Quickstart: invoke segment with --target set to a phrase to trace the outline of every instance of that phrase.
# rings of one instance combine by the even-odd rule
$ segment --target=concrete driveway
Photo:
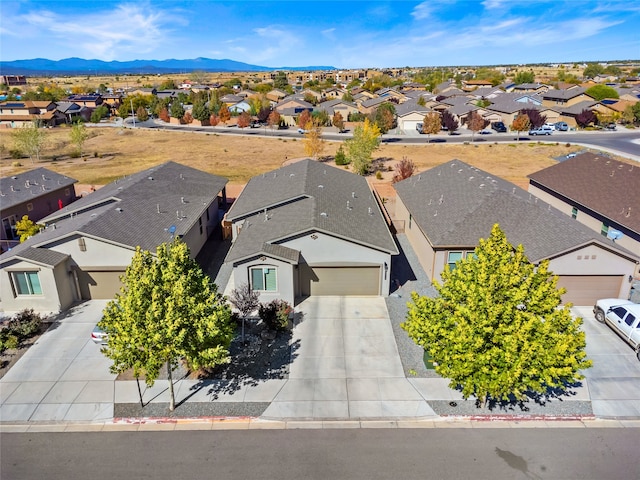
[[[413,385],[405,378],[384,299],[380,297],[311,297],[301,303],[296,310],[303,315],[294,328],[292,343],[298,347],[292,353],[289,378],[263,414],[264,418],[331,419],[344,419],[418,417],[435,416],[434,412]]]
[[[56,321],[24,355],[0,381],[0,418],[3,422],[28,421],[104,421],[113,418],[113,407],[115,375],[109,373],[110,361],[100,353],[100,346],[90,341],[90,333],[101,317],[106,301],[93,300],[83,303],[60,315]]]
[[[634,350],[619,337],[610,327],[595,320],[591,307],[573,307],[573,312],[584,319],[583,329],[586,333],[587,346],[586,350],[589,358],[593,360],[593,367],[584,372],[592,405],[593,413],[599,418],[640,418],[640,362],[636,358]]]

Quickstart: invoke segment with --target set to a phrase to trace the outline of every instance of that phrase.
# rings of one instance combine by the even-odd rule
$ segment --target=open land
[[[0,131],[0,166],[3,177],[41,166],[77,179],[79,184],[99,186],[119,178],[168,161],[175,161],[211,173],[229,178],[231,185],[244,185],[252,176],[281,167],[285,162],[305,157],[304,139],[258,137],[248,137],[210,133],[201,133],[138,129],[102,128],[90,128],[90,137],[84,145],[82,158],[72,158],[76,148],[70,141],[70,130],[66,128],[47,130],[47,141],[39,162],[32,163],[29,158],[13,159],[8,155],[13,146],[11,131]],[[547,142],[501,144],[485,142],[481,144],[384,144],[373,154],[383,175],[382,181],[369,177],[375,183],[390,183],[394,165],[404,157],[414,161],[419,172],[456,158],[525,188],[528,184],[527,175],[556,163],[553,158],[575,151],[576,147],[565,143]],[[333,164],[333,156],[341,142],[327,142],[324,154],[328,164]]]

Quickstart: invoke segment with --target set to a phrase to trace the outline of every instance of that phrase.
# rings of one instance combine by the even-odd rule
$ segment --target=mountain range
[[[200,57],[193,59],[180,60],[176,59],[158,60],[111,61],[107,62],[95,59],[88,60],[74,57],[60,60],[52,60],[40,58],[26,60],[0,61],[0,75],[25,75],[30,76],[58,74],[89,74],[93,75],[104,74],[160,74],[198,71],[217,72],[246,72],[285,70],[332,70],[336,67],[326,66],[282,67],[277,68],[253,65],[228,59],[212,59]]]

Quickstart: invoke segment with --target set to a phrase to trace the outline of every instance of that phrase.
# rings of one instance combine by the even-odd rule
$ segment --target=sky
[[[171,1],[69,0],[1,0],[0,5],[0,61],[45,58],[56,60],[72,57],[110,61],[147,60],[206,58],[227,59],[268,67],[332,66],[346,68],[546,63],[640,59],[640,3],[636,0],[526,0],[513,0],[347,1],[175,0]]]

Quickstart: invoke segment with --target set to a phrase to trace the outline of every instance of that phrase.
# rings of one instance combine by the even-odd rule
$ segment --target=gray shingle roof
[[[629,257],[630,253],[583,225],[558,211],[517,186],[458,160],[454,160],[395,184],[397,194],[412,215],[413,220],[435,247],[475,248],[480,238],[487,238],[494,224],[498,222],[512,245],[523,244],[530,260],[535,262],[552,257],[587,243],[600,243]]]
[[[69,257],[69,255],[52,250],[30,247],[21,249],[21,251],[11,256],[2,256],[0,264],[6,263],[6,260],[13,259],[30,261],[35,263],[54,267]]]
[[[23,203],[31,201],[40,196],[62,188],[74,186],[77,180],[41,167],[9,177],[2,177],[0,180],[0,201],[2,210],[7,209]]]
[[[252,178],[227,214],[227,219],[234,222],[244,219],[246,220],[225,261],[235,261],[263,251],[263,243],[278,243],[295,235],[313,230],[322,231],[373,248],[397,254],[397,249],[382,215],[365,178],[340,169],[307,159]]]
[[[541,94],[544,99],[549,100],[567,100],[573,98],[582,94],[587,90],[582,87],[573,87],[575,88],[557,90],[553,89],[548,90],[546,93]]]
[[[582,101],[578,103],[568,107],[557,107],[554,109],[564,114],[575,115],[580,113],[584,110],[589,110],[593,107],[599,103],[595,101]]]
[[[54,240],[77,233],[131,248],[140,246],[144,249],[154,251],[158,245],[171,240],[170,226],[176,226],[175,236],[179,236],[187,233],[227,183],[227,179],[172,162],[168,162],[111,183],[47,217],[40,222],[48,225],[47,229],[6,253],[1,258],[17,255],[25,248],[32,246],[45,247]]]

